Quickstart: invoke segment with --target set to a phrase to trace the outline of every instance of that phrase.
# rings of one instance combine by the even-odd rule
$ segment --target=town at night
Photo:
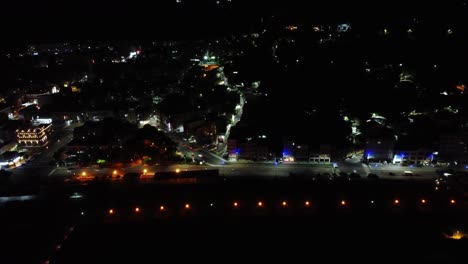
[[[0,51],[0,263],[120,263],[253,261],[318,262],[359,261],[451,262],[466,259],[468,220],[468,95],[464,92],[468,85],[468,0],[412,3],[398,0],[379,3],[276,1],[203,0],[121,1],[28,2],[21,0],[5,3]]]

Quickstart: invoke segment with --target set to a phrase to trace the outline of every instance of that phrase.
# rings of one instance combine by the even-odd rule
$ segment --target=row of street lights
[[[340,200],[338,204],[342,207],[349,207],[350,205],[349,201],[345,200]],[[241,202],[237,201],[232,202],[232,208],[236,209],[241,207]],[[256,208],[264,208],[266,204],[262,201],[256,201]],[[303,203],[303,207],[308,208],[312,206],[312,202],[306,199]],[[289,203],[285,200],[280,202],[279,206],[283,208],[289,207]],[[182,209],[187,210],[191,210],[192,208],[191,203],[184,203]],[[391,203],[395,206],[400,206],[402,202],[398,199],[394,199]],[[159,211],[162,212],[166,211],[168,208],[164,205],[159,205]],[[133,209],[134,213],[141,213],[142,209],[138,206]],[[108,215],[114,215],[116,212],[116,210],[112,208],[108,210]],[[428,204],[428,200],[422,199],[419,201],[422,206]],[[450,199],[449,202],[450,205],[456,205],[457,201],[454,199]],[[375,204],[375,200],[371,200],[369,204]],[[214,207],[214,203],[209,203],[210,207]]]

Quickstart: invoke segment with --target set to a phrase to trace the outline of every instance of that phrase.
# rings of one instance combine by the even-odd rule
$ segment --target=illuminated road
[[[167,133],[179,146],[178,150],[190,157],[192,155],[196,157],[201,154],[207,165],[178,164],[164,166],[160,165],[146,166],[133,166],[120,169],[117,174],[122,176],[126,173],[142,173],[143,178],[152,178],[155,172],[163,171],[213,169],[218,169],[221,176],[229,178],[242,178],[257,177],[268,178],[287,177],[291,174],[295,174],[307,177],[320,173],[330,175],[334,173],[338,174],[342,172],[350,173],[354,172],[359,174],[365,180],[369,173],[373,173],[384,179],[422,181],[433,181],[437,175],[436,168],[430,167],[405,167],[393,165],[384,165],[380,164],[367,166],[355,161],[338,162],[338,168],[333,168],[333,164],[281,163],[277,164],[272,162],[248,162],[244,163],[228,162],[215,154],[209,151],[194,145],[190,145],[174,133]],[[27,178],[31,178],[50,177],[59,180],[63,180],[76,176],[85,171],[90,178],[96,176],[108,176],[113,175],[114,168],[79,168],[72,170],[65,167],[58,167],[49,165],[48,162],[52,160],[53,153],[60,148],[65,146],[73,137],[73,127],[66,127],[56,135],[57,140],[51,140],[49,148],[45,150],[39,158],[34,161],[13,170],[15,183],[20,182]],[[410,170],[416,175],[412,176],[403,176],[404,171]]]
[[[211,166],[183,164],[143,166],[141,165],[117,169],[117,175],[123,175],[126,173],[141,173],[143,178],[151,179],[156,172],[165,171],[175,171],[178,169],[182,171],[193,170],[203,170],[218,169],[221,176],[234,179],[241,178],[268,178],[287,177],[291,174],[295,174],[307,177],[311,177],[317,173],[331,175],[334,171],[331,165],[292,164],[257,163],[232,163],[228,164]],[[109,176],[113,174],[114,168],[78,168],[73,170],[69,170],[63,167],[52,170],[49,176],[60,178],[68,178],[74,175],[78,175],[84,171],[86,171],[88,177],[101,176]],[[388,175],[386,170],[377,171],[371,170],[371,172],[377,174],[381,179],[420,181],[433,181],[437,175],[434,168],[433,170],[426,169],[422,170],[414,170],[416,176],[403,176],[394,170],[396,175],[392,176]],[[367,175],[361,174],[363,180],[366,180]],[[353,171],[347,171],[349,174]],[[344,172],[342,168],[340,172]]]

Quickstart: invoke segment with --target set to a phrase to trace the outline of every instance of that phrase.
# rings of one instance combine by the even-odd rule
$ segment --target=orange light
[[[234,202],[233,205],[234,207],[238,207],[239,203],[238,205],[238,202]]]
[[[84,170],[81,174],[82,176],[86,176],[86,172]]]
[[[180,169],[178,167],[175,171],[176,173],[180,173]]]
[[[117,174],[117,170],[114,170],[113,173],[113,175],[116,175]]]
[[[456,201],[453,199],[451,199],[450,202],[452,204],[456,204]]]
[[[427,201],[424,199],[422,199],[421,202],[422,204],[426,204]]]
[[[114,214],[114,210],[113,209],[109,209],[108,213],[111,215]]]
[[[186,203],[188,204],[185,204],[185,208],[188,209],[190,209],[190,204]]]
[[[465,85],[463,84],[459,84],[461,85],[456,85],[456,89],[461,90],[459,91],[464,92],[465,88]]]
[[[160,211],[164,211],[165,209],[165,207],[161,205],[160,207]]]
[[[262,207],[263,205],[263,204],[260,200],[257,205],[259,206],[257,207]]]
[[[344,200],[342,200],[341,203],[342,206],[345,206],[346,205],[346,201]]]
[[[143,172],[143,174],[146,174],[147,173],[147,169],[144,169]]]
[[[401,202],[397,199],[395,199],[394,202],[395,205],[397,205]]]
[[[309,201],[305,201],[305,205],[306,207],[310,206],[310,202]]]
[[[137,213],[141,212],[140,211],[140,208],[138,207],[137,207],[133,210]]]
[[[287,202],[285,201],[283,201],[282,204],[283,207],[286,207],[287,206]]]

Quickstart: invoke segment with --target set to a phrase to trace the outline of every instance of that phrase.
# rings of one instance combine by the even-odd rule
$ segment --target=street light
[[[144,169],[143,172],[144,175],[146,175],[147,171],[147,169]]]
[[[176,173],[180,173],[180,169],[178,167],[175,171]]]
[[[117,170],[114,170],[113,173],[113,175],[117,175],[118,171],[117,173]]]

